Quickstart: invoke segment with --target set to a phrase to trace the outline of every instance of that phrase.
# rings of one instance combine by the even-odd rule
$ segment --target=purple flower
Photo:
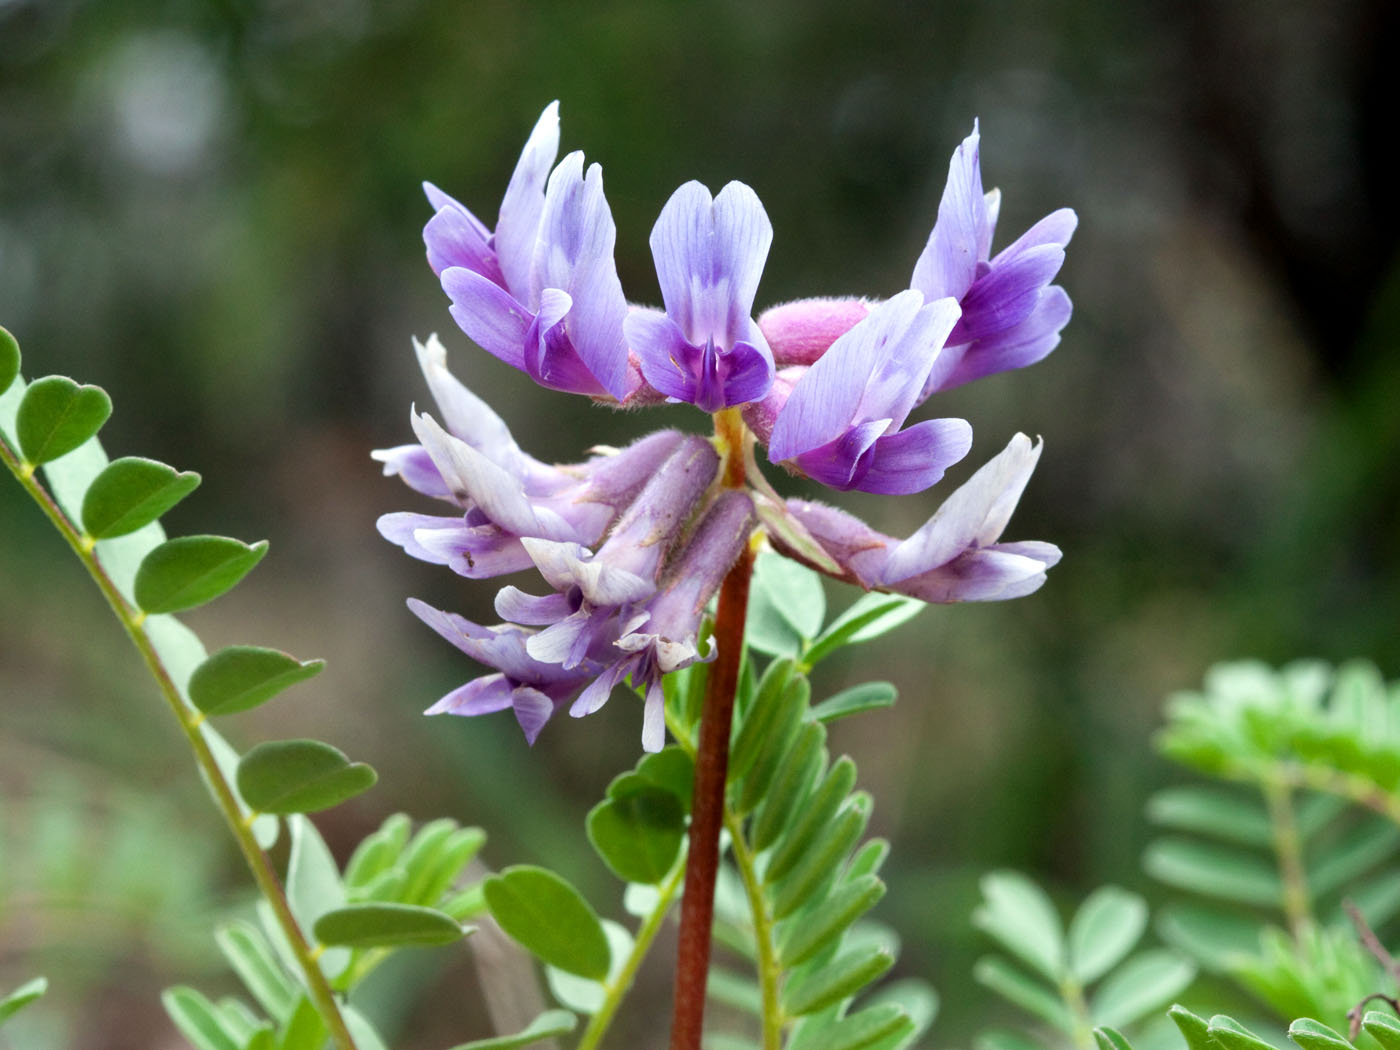
[[[740,182],[730,182],[714,199],[701,183],[689,182],[679,188],[665,205],[653,229],[650,239],[666,313],[638,309],[627,316],[623,329],[647,382],[660,393],[710,412],[759,399],[766,393],[773,379],[773,359],[763,335],[751,317],[753,301],[772,238],[772,227],[755,192]]]
[[[437,213],[424,229],[429,261],[453,303],[450,312],[464,332],[487,351],[551,389],[622,400],[629,392],[627,351],[621,331],[627,308],[614,263],[615,226],[603,192],[601,168],[594,163],[585,174],[582,152],[570,153],[545,179],[558,149],[557,102],[543,112],[523,151],[504,198],[496,231],[492,235],[465,207],[432,186],[425,187]]]
[[[912,274],[911,286],[931,298],[953,295],[962,305],[962,316],[948,339],[948,348],[927,380],[918,398],[1002,371],[1023,367],[1044,358],[1059,343],[1059,332],[1069,320],[1072,304],[1062,288],[1049,284],[1064,262],[1065,250],[1078,222],[1073,209],[1060,209],[1043,218],[1006,249],[990,258],[990,246],[1000,205],[999,191],[983,192],[979,160],[979,132],[975,123],[973,132],[955,151],[934,228]]]
[[[883,303],[843,335],[796,381],[773,425],[768,457],[836,489],[898,494],[918,492],[938,481],[948,466],[964,457],[971,446],[971,426],[962,419],[929,420],[901,429],[961,312],[955,300],[946,298],[925,304],[919,291],[908,290]]]
[[[948,498],[928,522],[907,539],[901,541],[878,532],[848,513],[819,503],[789,499],[787,509],[844,571],[844,578],[864,588],[894,592],[937,603],[1001,600],[1027,595],[1044,584],[1046,571],[1060,560],[1060,550],[1052,544],[1034,541],[1011,543],[998,542],[1042,451],[1023,434],[1017,434],[1003,451],[986,464]]]

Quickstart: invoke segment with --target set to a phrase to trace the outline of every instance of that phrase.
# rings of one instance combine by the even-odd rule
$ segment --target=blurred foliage
[[[170,517],[181,533],[219,528],[272,539],[267,565],[233,596],[192,618],[211,643],[260,642],[327,657],[314,702],[255,712],[246,739],[319,734],[326,724],[384,775],[375,802],[330,816],[324,830],[339,856],[392,809],[488,825],[503,856],[547,856],[594,900],[615,884],[576,833],[583,809],[632,758],[638,712],[625,703],[546,733],[532,754],[509,721],[422,721],[416,714],[472,672],[403,611],[407,593],[485,619],[491,594],[407,561],[373,532],[376,515],[404,506],[402,489],[377,477],[366,450],[404,441],[407,404],[422,397],[407,338],[441,330],[464,381],[491,394],[524,446],[544,458],[572,459],[583,444],[620,443],[651,425],[644,413],[610,418],[532,385],[466,344],[421,256],[422,178],[491,216],[530,122],[549,98],[562,99],[564,144],[602,162],[619,228],[619,268],[630,295],[657,298],[645,237],[663,200],[684,179],[749,181],[764,199],[778,235],[758,299],[900,289],[929,230],[950,151],[980,115],[986,177],[1005,191],[1000,245],[1054,206],[1076,206],[1083,220],[1062,278],[1077,307],[1060,350],[1035,368],[952,393],[933,409],[972,418],[979,437],[969,468],[1017,428],[1046,436],[1048,449],[1017,518],[1023,533],[1057,541],[1068,554],[1041,595],[1009,606],[936,610],[860,659],[836,655],[827,669],[852,685],[876,666],[904,695],[898,709],[833,727],[833,747],[862,759],[877,833],[897,840],[884,914],[906,932],[902,966],[943,990],[942,1039],[957,1044],[983,1019],[969,1013],[978,871],[1000,864],[1033,871],[1053,886],[1087,887],[1133,870],[1145,839],[1137,806],[1166,773],[1144,757],[1159,698],[1223,657],[1371,656],[1388,677],[1400,673],[1400,486],[1393,465],[1400,450],[1400,278],[1393,114],[1385,95],[1400,9],[1385,0],[994,3],[601,0],[591,4],[374,0],[125,0],[0,0],[0,319],[53,370],[78,375],[117,394],[112,441],[220,480]],[[105,786],[88,797],[194,788],[173,734],[129,730],[151,710],[139,669],[80,576],[14,485],[0,493],[0,741],[43,766],[78,762]],[[912,530],[937,502],[939,495],[864,507],[885,531]],[[0,987],[15,987],[33,974],[8,927],[0,940]],[[111,986],[74,1023],[112,1040],[145,1037],[101,1024]]]

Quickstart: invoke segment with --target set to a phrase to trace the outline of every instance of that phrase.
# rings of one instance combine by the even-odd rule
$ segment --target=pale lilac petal
[[[776,366],[809,365],[819,359],[838,338],[867,316],[870,310],[870,303],[862,299],[809,299],[784,304],[768,309],[756,321],[768,343]]]
[[[623,659],[616,662],[594,678],[577,697],[570,709],[570,716],[575,717],[583,717],[600,709],[608,700],[613,689],[623,680],[636,661]]]
[[[893,591],[933,603],[1004,600],[1032,593],[1045,582],[1047,565],[1038,559],[993,548],[966,551],[948,563],[923,574],[899,581],[889,587]]]
[[[1033,444],[1024,434],[1017,434],[1003,451],[983,466],[945,501],[928,522],[893,550],[882,572],[884,582],[891,583],[922,574],[932,568],[945,564],[969,547],[990,545],[1000,537],[1040,456],[1042,444]]]
[[[492,713],[512,707],[514,689],[503,674],[493,674],[476,678],[449,692],[425,711],[428,716],[446,713],[468,716]]]
[[[979,162],[979,133],[975,125],[974,130],[955,151],[934,227],[913,272],[911,286],[932,299],[950,295],[959,298],[970,288],[976,276],[978,262],[986,260],[990,245],[991,222],[983,190]]]
[[[406,603],[411,612],[442,637],[473,658],[479,651],[479,643],[491,637],[490,632],[462,616],[437,609],[416,598],[409,598]]]
[[[409,487],[422,494],[439,499],[452,499],[452,493],[431,458],[420,444],[400,446],[385,450],[377,450],[370,452],[373,459],[384,463],[383,473],[387,476],[399,475]]]
[[[436,529],[420,527],[413,534],[416,545],[431,556],[430,560],[441,562],[460,575],[472,579],[485,579],[529,569],[531,562],[518,537],[490,523],[482,525]]]
[[[427,414],[417,414],[411,417],[415,433],[443,474],[454,494],[474,501],[490,521],[518,536],[535,536],[551,539],[570,540],[577,530],[549,507],[533,504],[524,492],[520,479],[487,459],[475,449],[450,435]]]
[[[874,443],[868,468],[854,486],[862,491],[885,494],[910,494],[922,491],[940,480],[948,467],[965,457],[972,445],[972,428],[964,419],[948,418],[922,422],[899,432],[881,437]]]
[[[565,594],[553,593],[543,596],[529,595],[514,586],[506,586],[497,593],[494,603],[495,612],[505,620],[522,625],[539,626],[551,624],[571,614],[570,604]]]
[[[406,553],[417,559],[436,564],[447,564],[448,558],[421,546],[414,535],[420,528],[463,528],[464,524],[462,516],[444,517],[406,512],[392,512],[380,516],[376,523],[377,530],[386,539],[403,548]]]
[[[414,344],[420,367],[442,416],[445,427],[452,435],[470,444],[496,462],[513,462],[523,457],[507,426],[488,404],[465,387],[447,368],[445,347],[434,333],[424,345],[415,339]]]
[[[555,710],[555,702],[543,693],[533,688],[523,686],[515,689],[512,695],[512,705],[518,722],[529,744],[533,745],[543,727]]]
[[[577,667],[588,650],[593,616],[588,610],[582,609],[567,616],[529,638],[526,643],[526,650],[532,658],[546,664],[556,664],[566,669]]]
[[[1077,215],[1073,209],[1061,208],[1039,220],[1020,237],[990,261],[993,267],[1010,261],[1028,249],[1044,245],[1055,245],[1066,247],[1077,227]]]
[[[480,274],[495,283],[500,284],[504,281],[495,252],[490,243],[490,231],[467,209],[433,187],[428,194],[430,200],[446,198],[448,204],[433,204],[438,210],[424,227],[423,234],[429,264],[435,274],[441,275],[444,270],[454,267],[464,267]]]
[[[531,265],[544,206],[545,184],[559,148],[558,102],[554,101],[545,108],[527,140],[502,200],[495,236],[495,246],[506,287],[519,299],[529,294]]]
[[[843,578],[868,590],[877,587],[895,539],[875,530],[859,518],[835,507],[812,501],[789,499],[785,508],[847,573]]]
[[[465,333],[482,348],[507,364],[518,369],[524,370],[524,341],[533,317],[532,313],[509,293],[485,277],[463,267],[455,267],[442,272],[442,285],[452,302],[450,313]]]
[[[665,743],[664,690],[659,675],[647,688],[644,709],[644,718],[642,736],[643,751],[653,753],[661,751]]]
[[[704,185],[693,181],[680,186],[664,206],[649,238],[667,314],[675,320],[687,342],[699,346],[712,338],[726,347],[750,336],[752,303],[772,239],[772,227],[756,194],[746,185],[731,181],[714,200]]]
[[[947,390],[986,376],[1027,366],[1044,358],[1059,344],[1061,331],[1068,322],[1072,312],[1072,303],[1062,287],[1053,285],[1045,289],[1031,314],[1018,324],[961,348],[951,356],[952,365],[942,377],[932,373],[920,401],[935,391]],[[942,364],[941,358],[935,373]]]
[[[650,385],[669,398],[689,402],[693,400],[696,389],[696,377],[684,365],[693,350],[680,329],[668,316],[650,311],[634,311],[628,314],[624,322],[624,330],[628,344],[638,358],[642,373]]]
[[[1064,261],[1064,247],[1051,244],[1030,248],[1005,263],[994,265],[988,273],[977,280],[962,300],[962,317],[949,337],[949,343],[958,344],[979,339],[1020,323],[1032,312],[1045,288],[1058,272]]]

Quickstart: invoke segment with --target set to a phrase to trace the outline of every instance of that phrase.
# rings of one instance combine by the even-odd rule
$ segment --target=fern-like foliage
[[[1400,869],[1395,862],[1400,843],[1400,687],[1387,687],[1374,667],[1361,661],[1336,669],[1311,661],[1275,671],[1255,662],[1220,665],[1207,674],[1204,691],[1173,696],[1158,743],[1162,753],[1219,783],[1168,788],[1149,800],[1148,817],[1169,832],[1148,846],[1143,865],[1152,876],[1188,895],[1162,911],[1159,932],[1209,968],[1235,978],[1283,1017],[1312,1016],[1342,1025],[1348,1009],[1387,983],[1357,929],[1382,930],[1400,911]],[[1356,920],[1343,907],[1351,901]]]
[[[973,973],[980,982],[1043,1023],[1030,1037],[997,1029],[982,1034],[978,1045],[989,1050],[1011,1050],[1025,1046],[1093,1048],[1092,1030],[1098,1025],[1139,1030],[1192,982],[1197,968],[1185,955],[1169,949],[1149,948],[1135,951],[1148,926],[1148,907],[1141,897],[1115,886],[1100,887],[1082,903],[1066,929],[1053,903],[1038,885],[1018,873],[1001,872],[988,875],[982,880],[983,900],[972,920],[1016,961],[997,954],[982,958]]]

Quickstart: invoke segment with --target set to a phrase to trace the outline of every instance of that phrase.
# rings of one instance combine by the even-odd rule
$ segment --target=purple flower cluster
[[[755,191],[735,181],[714,195],[697,182],[680,186],[663,208],[650,237],[665,310],[628,305],[613,260],[616,230],[603,190],[601,169],[574,152],[557,163],[559,131],[556,102],[541,114],[509,182],[494,231],[436,187],[425,187],[435,213],[424,229],[428,260],[451,302],[450,314],[475,343],[544,386],[620,406],[684,401],[716,416],[713,440],[665,430],[576,464],[548,466],[519,449],[501,418],[450,374],[436,336],[416,350],[440,417],[411,414],[416,443],[373,454],[413,489],[452,505],[449,514],[393,513],[380,518],[380,532],[411,555],[474,579],[536,569],[543,594],[506,586],[495,597],[499,625],[483,626],[412,599],[410,608],[443,637],[496,673],[469,681],[428,710],[468,715],[512,709],[530,741],[561,706],[577,717],[596,711],[624,681],[645,696],[643,744],[657,751],[665,739],[661,676],[706,657],[699,639],[704,610],[735,560],[761,528],[777,550],[849,583],[937,602],[1008,599],[1036,590],[1061,554],[1051,543],[998,541],[1041,452],[1019,433],[906,540],[885,536],[844,511],[808,500],[781,500],[758,472],[752,446],[764,443],[770,462],[839,490],[909,495],[934,484],[971,449],[971,426],[962,419],[907,420],[932,393],[1039,360],[1053,349],[1070,314],[1070,300],[1054,280],[1076,221],[1070,210],[1055,211],[994,257],[989,252],[1000,196],[982,191],[976,128],[955,152],[934,228],[906,289],[883,301],[814,299],[774,307],[755,320],[752,307],[774,233]]]

